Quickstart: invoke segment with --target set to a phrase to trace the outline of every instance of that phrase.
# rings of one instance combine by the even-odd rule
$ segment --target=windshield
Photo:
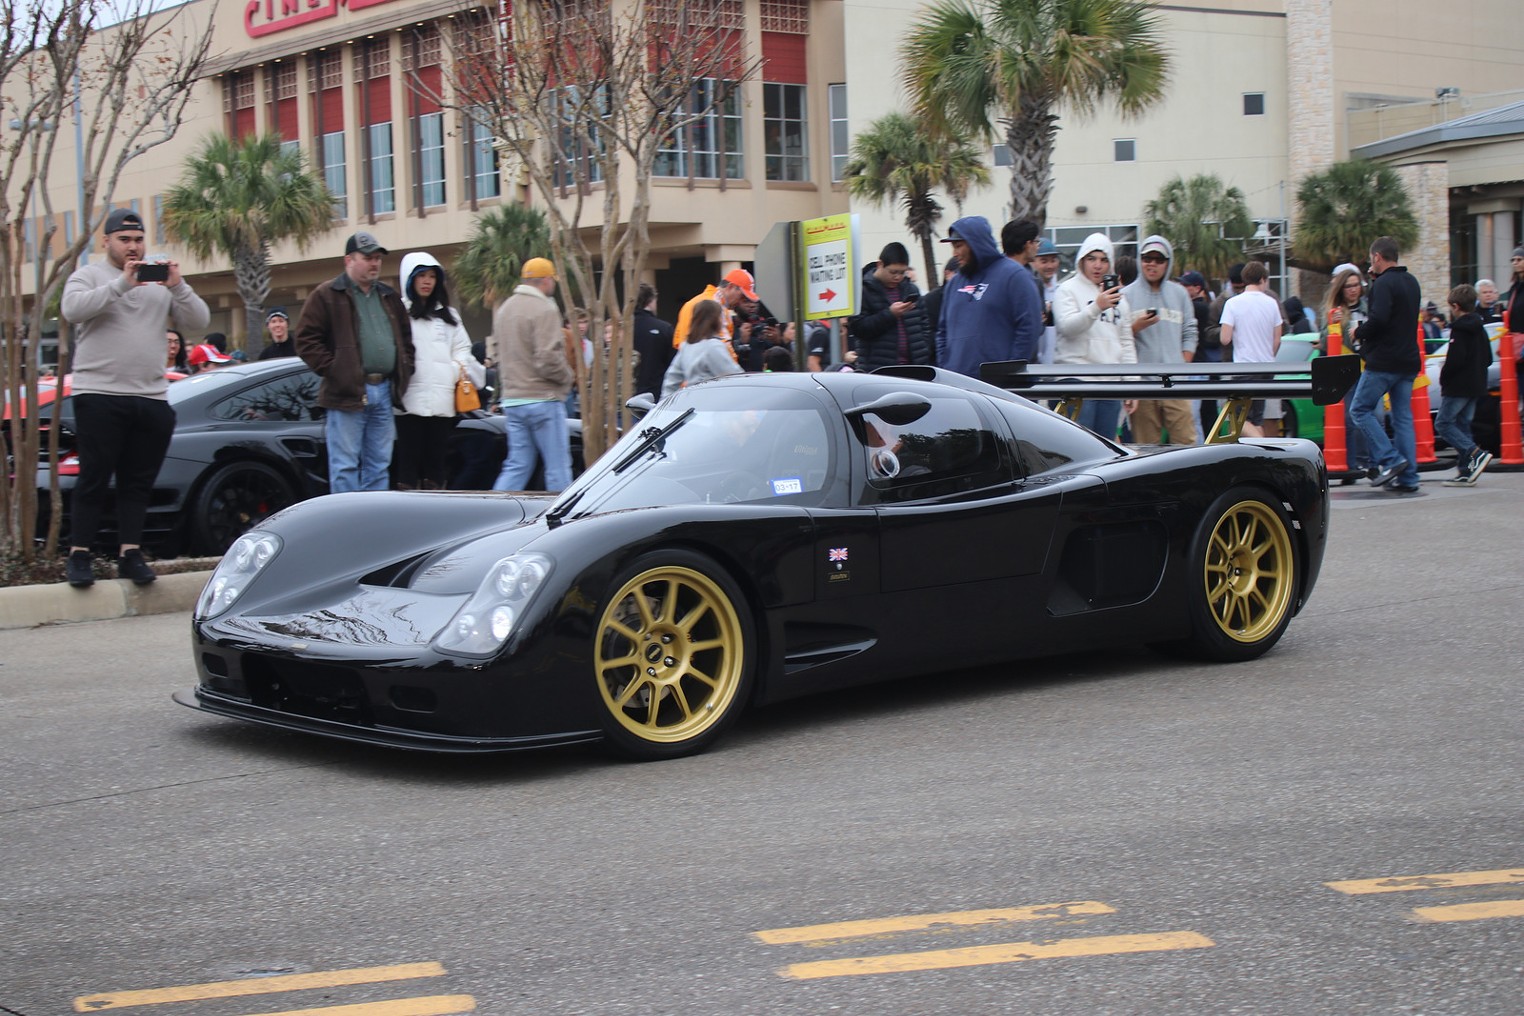
[[[665,505],[781,502],[798,505],[820,505],[832,486],[836,450],[822,405],[802,391],[770,387],[764,382],[754,385],[728,385],[683,392],[653,410],[591,469],[565,491],[552,510],[574,515]]]

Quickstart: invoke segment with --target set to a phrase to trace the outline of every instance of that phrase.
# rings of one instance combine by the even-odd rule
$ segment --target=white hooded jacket
[[[415,359],[414,371],[402,400],[402,411],[408,414],[422,416],[455,416],[455,388],[462,369],[479,389],[485,382],[485,369],[471,353],[471,341],[462,323],[459,311],[451,308],[456,324],[450,324],[437,317],[409,318]],[[412,252],[403,257],[400,282],[403,302],[412,310],[410,279],[419,268],[434,268],[443,282],[446,274],[437,259],[425,252]]]
[[[1104,311],[1094,302],[1101,289],[1086,277],[1080,266],[1086,254],[1099,249],[1112,258],[1112,245],[1104,233],[1093,233],[1084,240],[1076,254],[1076,272],[1059,286],[1055,294],[1053,311],[1057,333],[1055,363],[1122,364],[1138,362],[1130,324],[1131,310],[1125,295],[1118,305]]]

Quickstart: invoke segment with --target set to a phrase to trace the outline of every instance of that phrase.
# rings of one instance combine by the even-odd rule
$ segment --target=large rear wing
[[[1075,419],[1085,399],[1209,399],[1226,401],[1209,441],[1224,442],[1236,440],[1254,399],[1308,398],[1321,407],[1339,402],[1360,377],[1360,359],[1355,355],[1317,357],[1305,363],[1205,363],[1096,365],[1080,364],[1030,364],[1025,361],[984,362],[979,378],[987,383],[1039,400],[1057,400],[1056,411]]]

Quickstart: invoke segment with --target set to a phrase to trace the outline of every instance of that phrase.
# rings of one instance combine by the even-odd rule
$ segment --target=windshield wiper
[[[615,475],[620,474],[654,446],[659,450],[666,437],[686,422],[696,411],[691,406],[670,423],[660,428],[647,428],[641,432],[641,440],[615,464],[611,471]]]
[[[641,440],[613,466],[610,472],[614,475],[620,474],[653,447],[659,447],[666,437],[687,421],[696,411],[691,407],[665,426],[648,428],[641,432]],[[558,525],[589,489],[589,485],[585,485],[546,512],[546,520],[551,526]]]

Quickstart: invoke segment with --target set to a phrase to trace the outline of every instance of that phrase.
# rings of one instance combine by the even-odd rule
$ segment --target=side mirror
[[[626,402],[625,407],[636,421],[641,419],[653,409],[656,403],[655,399],[650,393],[642,392],[636,394]]]
[[[867,439],[865,416],[874,416],[893,426],[904,426],[915,422],[927,414],[931,408],[930,401],[921,395],[905,392],[892,392],[866,404],[847,410],[845,414],[858,440],[866,445]]]

